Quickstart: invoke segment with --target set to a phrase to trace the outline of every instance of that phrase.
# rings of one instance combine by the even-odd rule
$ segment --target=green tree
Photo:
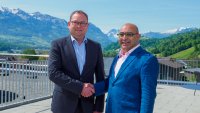
[[[40,58],[37,56],[30,56],[32,55],[36,55],[36,51],[33,49],[25,49],[23,52],[23,54],[27,54],[27,56],[22,56],[23,59],[34,60],[38,60]]]

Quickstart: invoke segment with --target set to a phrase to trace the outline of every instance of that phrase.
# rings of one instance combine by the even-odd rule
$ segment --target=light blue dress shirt
[[[72,35],[71,37],[72,43],[75,51],[77,63],[78,63],[79,70],[80,74],[82,74],[83,68],[85,64],[86,53],[86,49],[85,46],[87,42],[87,38],[85,36],[83,41],[79,46],[79,44]]]

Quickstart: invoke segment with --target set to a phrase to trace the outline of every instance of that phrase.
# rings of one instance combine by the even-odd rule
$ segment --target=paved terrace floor
[[[157,90],[157,96],[154,109],[154,113],[200,113],[200,92],[199,90],[197,91],[195,96],[193,95],[194,91],[195,90],[187,89],[182,87],[176,86],[158,85]],[[50,108],[51,99],[46,99],[48,100],[45,100],[29,104],[20,106],[15,108],[8,109],[6,110],[0,111],[0,113],[51,113]]]

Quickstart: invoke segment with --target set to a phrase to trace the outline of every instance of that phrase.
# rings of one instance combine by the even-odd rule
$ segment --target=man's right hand
[[[93,84],[89,83],[85,83],[84,82],[83,87],[81,94],[83,97],[89,97],[93,95],[94,92],[95,94],[95,90]]]

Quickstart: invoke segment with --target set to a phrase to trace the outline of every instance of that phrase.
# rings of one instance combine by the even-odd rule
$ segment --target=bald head
[[[129,23],[127,23],[123,25],[120,30],[125,28],[129,30],[128,31],[139,34],[139,32],[138,28],[135,24]]]
[[[135,47],[139,44],[140,35],[138,29],[138,28],[135,24],[129,23],[127,23],[122,26],[118,35],[119,37],[119,43],[121,47],[122,52],[125,53],[129,51],[131,49]]]

